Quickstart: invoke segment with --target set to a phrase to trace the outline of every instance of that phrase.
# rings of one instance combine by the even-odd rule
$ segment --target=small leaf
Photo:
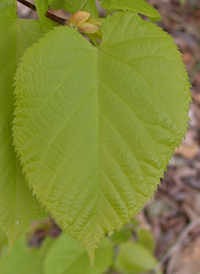
[[[153,255],[146,249],[141,245],[136,243],[130,242],[123,244],[119,246],[119,253],[115,262],[115,269],[121,273],[128,274],[137,274],[147,272],[152,270],[156,266],[157,262]]]
[[[113,232],[115,233],[112,236],[112,240],[115,242],[113,243],[120,244],[129,240],[131,237],[133,233],[133,229],[129,228],[130,229],[123,229],[120,231]]]
[[[73,14],[78,11],[82,10],[86,11],[90,13],[92,17],[99,17],[98,12],[95,0],[49,0],[49,5],[56,10],[63,8],[64,10],[68,11]]]
[[[71,237],[66,234],[63,234],[56,240],[48,254],[45,260],[44,265],[44,274],[72,274],[76,273],[81,274],[100,274],[105,272],[111,265],[113,260],[114,252],[113,248],[110,243],[108,239],[103,239],[99,247],[96,252],[95,260],[95,264],[94,268],[91,267],[89,259],[87,253],[81,245],[75,240]]]
[[[144,0],[104,0],[100,0],[100,3],[103,8],[109,10],[122,10],[124,11],[129,10],[135,12],[140,13],[149,17],[149,20],[154,21],[161,20],[161,17],[157,10],[155,9],[149,4]]]
[[[149,231],[143,228],[141,228],[138,232],[137,234],[139,243],[142,245],[152,253],[154,252],[155,246],[155,242],[153,234]]]
[[[41,209],[40,205],[32,194],[26,182],[25,181],[19,161],[14,150],[12,134],[12,126],[14,107],[14,91],[13,80],[17,67],[19,61],[26,48],[30,46],[39,39],[42,35],[39,22],[31,20],[22,20],[17,18],[16,9],[16,1],[1,1],[0,8],[0,40],[3,41],[0,45],[0,114],[1,118],[0,145],[0,218],[0,224],[8,237],[11,250],[16,240],[20,234],[30,223],[31,219],[33,219],[39,214]]]
[[[186,2],[186,0],[180,0],[181,5],[184,5]]]
[[[94,259],[94,251],[106,233],[111,234],[128,222],[153,195],[175,148],[180,143],[186,132],[189,106],[191,96],[188,79],[180,54],[171,37],[153,24],[142,20],[137,14],[130,12],[118,12],[107,18],[102,24],[101,31],[104,40],[98,48],[93,46],[74,29],[66,27],[57,27],[26,52],[17,74],[16,83],[17,108],[14,129],[15,145],[21,159],[28,183],[42,203],[66,232],[76,238],[85,246],[92,260]]]
[[[40,20],[43,33],[45,33],[49,31],[49,29],[51,29],[54,25],[55,27],[55,23],[45,17],[45,16],[47,12],[49,7],[48,6],[48,0],[34,0],[35,6],[36,4],[36,9]]]
[[[36,8],[37,12],[41,22],[44,23],[46,17],[45,16],[48,10],[48,0],[34,0],[34,1]]]
[[[67,0],[48,0],[48,2],[50,6],[51,7],[56,10],[61,9],[64,5],[66,1]]]
[[[12,253],[10,255],[8,259],[7,256],[7,249],[3,250],[4,252],[1,258],[0,259],[0,266],[1,274],[44,274],[43,268],[44,260],[45,257],[50,248],[54,241],[55,240],[49,239],[51,238],[46,239],[41,248],[40,249],[36,248],[32,248],[28,247],[25,241],[24,237],[20,237],[15,246],[13,249]]]

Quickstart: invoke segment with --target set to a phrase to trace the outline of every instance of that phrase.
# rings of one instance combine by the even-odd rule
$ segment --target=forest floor
[[[176,149],[175,155],[169,165],[168,170],[165,174],[165,179],[161,179],[161,185],[154,197],[147,205],[137,217],[145,227],[149,228],[154,234],[156,242],[156,255],[162,264],[166,274],[200,274],[200,175],[200,0],[188,0],[185,5],[181,6],[178,0],[149,0],[148,2],[157,8],[162,17],[162,21],[158,24],[172,36],[183,55],[183,59],[189,75],[192,86],[192,95],[193,103],[191,107],[189,115],[190,119],[188,132],[185,139],[179,149]]]
[[[192,86],[192,95],[193,103],[189,112],[190,119],[188,132],[185,139],[179,149],[176,149],[175,155],[169,165],[168,170],[165,174],[165,179],[161,179],[161,185],[151,201],[145,207],[137,217],[143,227],[150,229],[154,235],[156,243],[156,249],[155,253],[165,274],[200,274],[200,176],[200,0],[190,0],[186,1],[185,5],[180,5],[179,0],[148,0],[148,2],[158,9],[162,17],[162,21],[157,24],[170,34],[179,48],[183,55],[183,59],[189,75]],[[19,12],[21,17],[37,18],[35,13],[21,6]],[[54,228],[53,233],[58,234],[57,228]],[[102,16],[105,13],[101,10],[99,10]]]

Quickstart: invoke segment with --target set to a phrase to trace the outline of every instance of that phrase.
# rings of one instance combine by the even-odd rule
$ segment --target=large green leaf
[[[48,253],[45,260],[44,265],[44,274],[72,274],[76,273],[81,274],[99,274],[104,273],[111,266],[113,259],[114,251],[108,239],[104,239],[99,247],[96,252],[95,259],[95,264],[94,268],[91,267],[89,259],[87,253],[81,245],[75,240],[69,236],[64,234],[58,238]]]
[[[73,14],[74,13],[80,10],[82,10],[86,11],[90,13],[92,17],[98,17],[98,12],[95,0],[49,0],[49,5],[56,10],[63,8]]]
[[[132,242],[127,242],[129,243],[125,243],[120,246],[119,247],[119,253],[116,260],[115,265],[115,269],[121,273],[128,274],[134,274],[145,273],[152,270],[156,266],[157,262],[155,258],[148,249],[145,249],[142,245]]]
[[[100,3],[103,8],[109,10],[125,10],[123,11],[129,10],[131,11],[140,13],[149,17],[150,20],[160,20],[161,18],[161,17],[157,10],[155,9],[149,4],[144,0],[100,0]]]
[[[171,37],[153,24],[145,21],[133,12],[119,12],[106,19],[102,26],[103,41],[99,48],[93,46],[74,29],[66,27],[57,28],[26,52],[16,78],[16,88],[17,104],[14,131],[15,146],[19,154],[29,184],[41,202],[52,214],[65,231],[76,238],[84,245],[93,260],[94,251],[103,236],[107,233],[112,234],[115,229],[119,229],[135,215],[154,193],[175,148],[180,142],[186,131],[190,96],[188,77],[178,50]]]
[[[12,133],[12,125],[14,108],[13,79],[16,72],[17,65],[25,49],[38,40],[42,35],[39,22],[28,20],[21,20],[17,18],[16,9],[16,1],[3,1],[0,6],[0,40],[2,41],[0,44],[0,96],[0,123],[1,127],[0,136],[0,209],[0,224],[8,236],[11,249],[22,230],[28,225],[33,218],[37,216],[40,211],[40,205],[32,195],[25,181],[20,164],[14,151]]]

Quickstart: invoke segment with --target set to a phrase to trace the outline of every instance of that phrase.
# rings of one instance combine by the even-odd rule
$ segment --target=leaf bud
[[[98,32],[100,28],[99,27],[99,26],[86,22],[87,23],[84,23],[78,26],[78,30],[81,32],[88,33],[92,33],[90,34]]]
[[[87,21],[89,18],[91,14],[84,11],[79,11],[75,13],[74,13],[69,20],[70,20],[70,26],[74,26],[78,27],[81,24]]]

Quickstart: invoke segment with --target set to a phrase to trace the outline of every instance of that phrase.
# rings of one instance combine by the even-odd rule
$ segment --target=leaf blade
[[[103,8],[109,10],[121,10],[125,11],[127,10],[140,13],[149,17],[149,21],[150,20],[154,21],[161,20],[161,17],[157,10],[155,9],[149,4],[146,1],[142,0],[119,0],[101,0],[100,3]]]
[[[36,8],[38,14],[41,21],[42,22],[46,21],[45,20],[45,17],[46,13],[48,10],[48,0],[34,0],[34,1]]]
[[[156,244],[154,238],[153,234],[149,231],[147,229],[141,228],[140,228],[137,234],[138,238],[138,243],[142,245],[152,253],[154,252]]]
[[[90,262],[87,253],[81,245],[75,240],[69,236],[64,234],[59,237],[51,248],[46,257],[44,264],[44,274],[52,274],[56,271],[60,274],[68,273],[71,274],[75,273],[86,274],[84,273],[93,274],[99,274],[103,273],[111,266],[114,253],[113,248],[108,240],[109,239],[104,239],[101,244],[97,250],[95,260],[95,267],[91,268]]]
[[[0,190],[1,194],[0,199],[0,224],[8,237],[11,250],[16,240],[20,234],[30,223],[30,221],[40,213],[41,207],[37,200],[31,193],[22,173],[22,169],[13,146],[12,129],[14,106],[14,93],[13,80],[19,60],[27,47],[38,40],[42,35],[39,23],[31,20],[22,20],[17,18],[16,9],[16,1],[3,1],[0,7],[0,14],[1,18],[0,27],[1,31],[0,35],[2,42],[0,48],[0,53],[2,57],[0,61],[0,87],[1,93],[0,97],[1,101],[0,108],[1,122],[0,143],[1,143],[0,150],[1,159],[0,170]],[[30,34],[33,29],[35,31],[30,35]]]
[[[7,252],[8,248],[6,247],[0,259],[0,263],[1,271],[2,274],[12,274],[19,273],[24,274],[28,273],[33,274],[37,273],[38,274],[42,274],[44,273],[43,268],[44,260],[46,256],[54,242],[54,240],[47,238],[44,242],[40,248],[41,249],[37,248],[30,247],[28,246],[24,237],[20,237],[16,243],[15,248],[14,246],[13,251],[10,255],[8,259],[7,256]]]
[[[50,22],[50,20],[47,20],[45,16],[47,12],[49,7],[48,6],[48,0],[34,0],[35,6],[36,6],[36,10],[38,14],[40,22],[41,22],[41,26],[44,33],[45,33],[51,28],[48,26]]]
[[[119,246],[119,252],[117,258],[115,262],[115,269],[123,273],[130,274],[135,274],[148,272],[152,270],[153,270],[157,263],[157,262],[154,256],[150,253],[148,249],[145,249],[142,245],[132,242],[128,242]]]
[[[73,14],[74,13],[80,10],[82,10],[86,11],[90,13],[92,17],[99,17],[98,12],[96,5],[96,2],[93,0],[78,0],[74,1],[58,0],[49,0],[49,2],[50,6],[56,10],[63,8],[64,10],[68,11]]]
[[[103,41],[98,50],[86,41],[73,29],[62,27],[50,33],[36,45],[28,51],[18,72],[16,86],[17,106],[14,130],[16,148],[21,157],[27,180],[42,203],[53,215],[66,232],[79,240],[86,248],[92,260],[94,259],[94,251],[103,236],[107,233],[112,234],[115,229],[119,229],[134,216],[153,194],[175,148],[180,142],[186,131],[190,96],[189,85],[181,57],[169,36],[154,25],[144,21],[133,12],[118,12],[105,20],[102,26]],[[30,112],[26,123],[22,119],[32,105],[38,107]],[[30,80],[28,75],[35,75],[34,88],[29,84]],[[26,70],[27,77],[23,78]],[[51,42],[51,47],[46,46]]]

